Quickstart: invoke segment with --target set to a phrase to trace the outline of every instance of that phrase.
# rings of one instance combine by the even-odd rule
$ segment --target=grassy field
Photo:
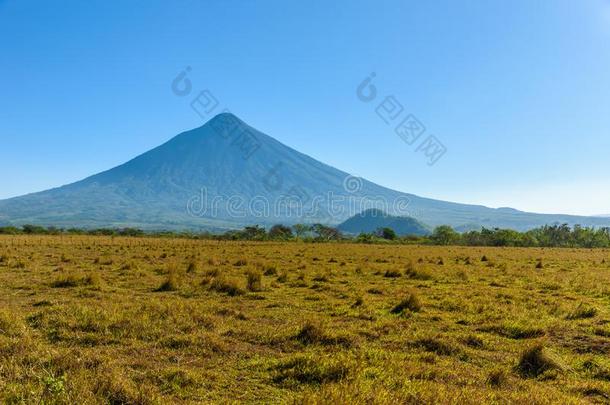
[[[343,244],[250,243],[136,238],[0,236],[0,403],[222,403],[231,402],[278,403],[610,403],[610,261],[610,250],[583,250],[391,246]]]

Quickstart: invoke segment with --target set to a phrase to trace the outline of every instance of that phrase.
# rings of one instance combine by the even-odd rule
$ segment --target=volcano
[[[46,226],[87,228],[106,227],[136,227],[149,230],[226,230],[253,224],[268,225],[278,223],[322,223],[334,225],[367,210],[378,209],[394,216],[411,217],[429,226],[448,224],[459,230],[475,229],[483,226],[524,230],[547,224],[562,224],[590,226],[610,226],[610,219],[606,218],[535,214],[504,208],[499,209],[434,200],[389,189],[322,163],[283,144],[248,125],[233,114],[224,113],[216,116],[201,127],[181,133],[162,145],[119,166],[77,182],[57,188],[0,201],[0,223],[7,225],[37,224]]]

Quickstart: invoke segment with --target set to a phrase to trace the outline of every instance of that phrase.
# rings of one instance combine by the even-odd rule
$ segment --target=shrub
[[[391,310],[391,313],[396,314],[401,314],[407,309],[413,312],[419,312],[422,307],[420,300],[414,292],[410,292],[402,301]]]
[[[246,273],[247,287],[248,290],[254,292],[258,292],[262,291],[262,275],[259,270],[251,269]]]
[[[551,359],[543,352],[544,348],[540,342],[531,346],[522,352],[518,363],[516,367],[516,370],[519,375],[524,378],[535,378],[550,370],[559,370],[560,366],[555,361]]]
[[[293,233],[291,228],[290,227],[279,224],[277,225],[272,226],[268,233],[269,238],[274,239],[285,240],[290,239],[293,237]]]

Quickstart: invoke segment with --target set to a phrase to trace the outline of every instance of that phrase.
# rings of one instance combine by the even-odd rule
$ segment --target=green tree
[[[460,234],[455,231],[452,227],[446,225],[442,225],[434,229],[434,230],[430,238],[433,243],[439,245],[445,245],[456,244],[460,239]]]
[[[270,239],[274,239],[287,240],[292,238],[293,237],[293,233],[291,228],[287,226],[279,224],[278,224],[271,227],[268,233],[268,235]]]
[[[374,233],[379,237],[388,240],[393,240],[397,239],[397,237],[396,233],[393,229],[388,227],[383,227],[385,228],[380,228]]]
[[[296,224],[292,226],[297,238],[301,238],[306,235],[306,233],[310,231],[311,230],[311,226],[306,224]]]
[[[312,230],[315,234],[317,239],[322,241],[326,241],[335,240],[341,239],[342,235],[336,228],[331,227],[320,224],[315,224],[312,226]]]

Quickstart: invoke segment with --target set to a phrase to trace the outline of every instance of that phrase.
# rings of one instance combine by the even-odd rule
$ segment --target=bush
[[[287,240],[292,238],[293,237],[293,233],[291,228],[283,225],[273,225],[275,226],[271,227],[268,233],[269,238],[272,239]]]

